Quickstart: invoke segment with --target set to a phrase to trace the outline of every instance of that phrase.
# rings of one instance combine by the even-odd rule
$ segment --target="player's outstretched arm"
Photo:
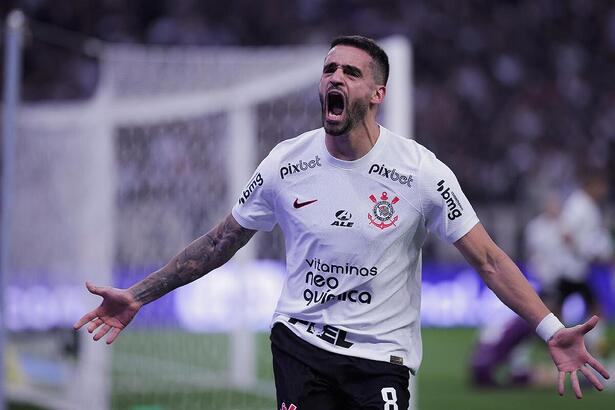
[[[481,224],[478,224],[454,244],[467,260],[477,271],[491,290],[510,308],[526,320],[535,328],[549,315],[549,311],[513,261],[492,240]],[[586,365],[593,367],[605,378],[610,378],[603,366],[586,351],[584,343],[584,335],[592,329],[598,321],[598,317],[594,317],[584,324],[570,328],[559,329],[548,342],[550,352],[559,372],[558,392],[563,395],[565,374],[569,372],[574,392],[578,398],[582,397],[581,391],[576,372],[580,370],[599,391],[604,387]]]
[[[146,304],[157,299],[176,288],[192,282],[224,264],[242,247],[252,238],[256,231],[244,228],[229,214],[226,218],[210,231],[193,242],[172,259],[165,266],[134,285],[128,290],[139,303]]]
[[[94,336],[94,340],[99,340],[108,333],[107,344],[112,343],[138,312],[142,306],[157,299],[176,288],[194,281],[227,262],[240,248],[246,244],[256,231],[244,228],[236,221],[232,215],[228,215],[222,222],[206,234],[195,240],[159,270],[154,272],[128,289],[96,286],[90,283],[86,283],[86,287],[92,293],[100,296],[104,299],[99,306],[88,313],[75,323],[74,328],[79,329],[88,322],[88,331],[92,333],[99,329]]]

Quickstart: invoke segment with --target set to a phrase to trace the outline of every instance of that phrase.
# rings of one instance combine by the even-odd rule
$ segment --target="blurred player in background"
[[[568,296],[574,293],[580,294],[590,314],[602,314],[602,308],[595,293],[588,284],[588,278],[592,263],[612,263],[614,249],[613,242],[605,222],[601,207],[609,192],[608,179],[603,169],[588,167],[581,170],[579,174],[579,186],[567,199],[563,205],[560,219],[566,245],[562,254],[563,263],[560,276],[557,283],[557,303],[560,307]],[[598,354],[605,354],[604,326],[599,325],[587,340],[589,349]]]
[[[476,387],[499,387],[509,385],[525,385],[532,382],[533,372],[529,365],[528,342],[535,340],[533,330],[524,319],[512,314],[509,319],[498,323],[488,323],[480,330],[470,363],[471,380]],[[562,200],[557,192],[550,192],[545,195],[542,211],[527,224],[524,234],[527,266],[532,275],[538,282],[541,297],[547,306],[557,314],[562,310],[557,286],[565,268],[566,259],[561,256],[568,251],[560,217]]]
[[[587,281],[592,263],[612,262],[613,257],[613,243],[602,214],[600,206],[608,194],[608,182],[603,170],[595,168],[584,168],[578,173],[579,187],[562,203],[559,194],[552,192],[547,195],[543,212],[529,222],[525,231],[526,252],[529,271],[539,282],[541,296],[551,310],[559,314],[566,299],[573,294],[579,294],[583,299],[588,315],[603,313],[598,298]],[[510,384],[517,385],[531,383],[534,372],[528,365],[525,341],[532,340],[533,332],[521,318],[515,316],[501,324],[490,324],[481,330],[471,361],[471,376],[473,384],[480,387],[490,387]],[[599,325],[586,339],[589,350],[604,357],[608,350],[603,326]],[[540,371],[535,381],[541,384],[543,378]],[[508,366],[508,376],[503,376],[501,370]]]
[[[410,375],[416,373],[421,362],[420,307],[421,249],[429,229],[448,242],[453,243],[501,300],[530,323],[547,343],[559,373],[558,391],[563,395],[565,376],[569,373],[576,397],[583,397],[576,372],[580,370],[599,391],[603,388],[590,366],[608,378],[607,370],[584,349],[583,336],[597,324],[597,316],[574,328],[565,328],[547,308],[510,258],[493,242],[481,224],[451,170],[417,142],[394,134],[376,122],[379,105],[384,102],[389,71],[388,56],[375,42],[362,36],[335,38],[325,59],[319,87],[323,127],[277,145],[258,167],[230,214],[215,228],[188,246],[165,266],[126,290],[87,284],[89,291],[103,297],[103,303],[75,323],[76,329],[86,324],[97,340],[110,333],[106,343],[112,343],[142,307],[178,287],[190,283],[226,262],[259,230],[269,231],[278,223],[285,235],[287,275],[273,318],[271,334],[274,374],[279,408],[309,410],[356,409],[408,409],[410,400],[408,388]]]
[[[561,221],[562,195],[556,192],[548,192],[544,201],[543,211],[529,222],[526,227],[524,233],[525,249],[527,264],[533,276],[539,283],[541,297],[550,309],[559,315],[561,308],[561,299],[558,294],[557,287],[562,274],[565,268],[566,262],[562,256],[567,250],[567,242]]]

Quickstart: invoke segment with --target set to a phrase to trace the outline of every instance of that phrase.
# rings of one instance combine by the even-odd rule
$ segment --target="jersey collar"
[[[354,169],[372,161],[379,156],[387,142],[383,141],[388,138],[388,130],[379,124],[378,123],[380,132],[379,136],[376,142],[369,152],[362,157],[356,160],[350,161],[343,160],[336,158],[330,154],[326,147],[325,140],[325,133],[324,128],[322,128],[320,138],[324,161],[333,166],[346,169]]]

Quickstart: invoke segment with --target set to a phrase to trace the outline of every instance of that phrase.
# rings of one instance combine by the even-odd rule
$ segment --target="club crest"
[[[289,407],[286,406],[285,402],[283,402],[281,407],[280,410],[295,410],[298,408],[293,404],[291,403]]]
[[[395,214],[394,206],[400,199],[396,196],[390,201],[387,192],[382,192],[379,198],[372,194],[369,198],[374,204],[371,213],[368,213],[369,223],[383,230],[395,225],[399,218],[399,216]]]

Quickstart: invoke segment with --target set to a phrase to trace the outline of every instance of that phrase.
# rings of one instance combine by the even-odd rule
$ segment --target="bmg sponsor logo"
[[[254,190],[263,185],[264,180],[263,179],[260,173],[257,173],[249,183],[245,190],[242,193],[240,198],[239,199],[239,204],[243,205],[250,196],[254,191]]]
[[[454,220],[462,215],[463,208],[460,202],[454,193],[450,189],[450,187],[445,187],[445,180],[440,180],[437,185],[438,186],[437,190],[445,201],[448,209],[447,219]]]
[[[313,160],[307,161],[300,160],[299,162],[294,164],[289,162],[287,165],[280,168],[280,176],[282,180],[289,175],[305,171],[309,169],[322,166],[320,160],[320,158],[317,154]]]
[[[413,176],[411,175],[406,176],[398,173],[396,169],[391,169],[387,168],[384,164],[379,165],[377,164],[372,164],[369,170],[368,174],[376,173],[377,174],[392,181],[396,181],[403,185],[407,185],[409,187],[413,186],[411,184],[413,181]]]

